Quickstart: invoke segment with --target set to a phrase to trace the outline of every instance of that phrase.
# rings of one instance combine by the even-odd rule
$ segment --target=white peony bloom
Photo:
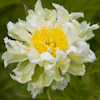
[[[28,83],[28,87],[27,90],[32,92],[31,93],[33,98],[34,98],[43,91],[43,88],[51,86],[52,90],[58,89],[63,90],[68,84],[70,80],[70,78],[69,74],[77,75],[82,77],[85,73],[85,67],[84,63],[87,62],[92,62],[96,59],[95,55],[86,41],[94,36],[93,31],[94,30],[99,28],[100,27],[96,24],[91,26],[85,21],[84,20],[81,24],[76,20],[80,17],[84,17],[84,14],[80,12],[78,13],[73,13],[69,14],[69,13],[64,7],[57,4],[53,3],[54,8],[53,10],[43,9],[41,5],[41,1],[39,0],[38,0],[35,5],[35,10],[28,10],[28,16],[26,17],[26,21],[21,20],[19,19],[17,23],[8,22],[7,27],[9,36],[15,40],[8,39],[7,36],[4,40],[7,50],[2,56],[2,58],[4,61],[4,66],[6,67],[11,63],[18,62],[18,63],[17,67],[13,70],[14,74],[14,75],[10,74],[13,79],[21,83]]]

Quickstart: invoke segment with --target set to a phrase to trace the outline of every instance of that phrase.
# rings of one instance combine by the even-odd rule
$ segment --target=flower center
[[[58,28],[60,27],[54,28],[50,28],[52,27],[47,28],[44,26],[39,30],[35,29],[35,33],[33,34],[32,35],[32,39],[31,37],[32,44],[29,44],[33,46],[34,46],[37,51],[41,54],[43,52],[47,51],[53,55],[51,56],[55,56],[53,57],[57,56],[55,54],[57,48],[59,48],[61,50],[65,51],[67,48],[67,40],[66,35],[64,35],[62,30],[60,29]]]

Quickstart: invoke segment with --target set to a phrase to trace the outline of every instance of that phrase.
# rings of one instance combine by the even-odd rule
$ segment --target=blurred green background
[[[94,63],[87,63],[86,66],[86,70],[87,70],[86,74],[82,77],[72,76],[71,74],[71,80],[69,84],[64,91],[59,91],[61,90],[54,91],[50,90],[50,92],[52,100],[100,100],[100,29],[99,29],[95,31],[94,30],[95,37],[87,42],[90,43],[90,46],[92,50],[96,53],[97,59]],[[24,8],[22,4],[22,1],[27,5],[29,9],[34,9],[34,4],[35,4],[37,0],[0,0],[0,55],[1,57],[2,53],[6,51],[3,40],[4,37],[7,36],[7,28],[6,26],[9,21],[16,22],[17,22],[18,18],[25,20],[26,14]],[[41,0],[44,8],[53,9],[54,9],[52,6],[52,2],[57,3],[64,6],[69,12],[83,12],[85,16],[85,18],[80,18],[79,21],[87,20],[85,21],[90,22],[91,22],[91,25],[94,24],[98,23],[100,26],[100,0]],[[21,84],[11,79],[9,74],[16,66],[16,64],[10,64],[6,70],[3,66],[3,59],[2,61],[0,57],[0,100],[32,100],[32,98],[29,91],[28,93],[26,84]],[[45,95],[43,92],[40,96],[39,94],[35,100],[47,100]]]

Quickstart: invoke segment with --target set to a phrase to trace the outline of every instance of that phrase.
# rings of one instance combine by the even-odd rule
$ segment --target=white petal
[[[17,39],[21,41],[24,41],[28,43],[31,43],[30,39],[31,35],[25,30],[26,29],[22,26],[23,25],[18,22],[15,24],[11,23],[13,22],[8,22],[7,27],[8,31],[8,35],[15,39]]]
[[[77,21],[76,20],[72,20],[72,23],[76,28],[79,35],[80,27],[81,29],[81,24]]]
[[[80,12],[74,12],[76,13],[72,12],[73,13],[69,14],[69,20],[71,20],[76,19],[76,20],[81,17],[84,17],[84,14]]]
[[[50,64],[48,63],[44,68],[44,72],[53,77],[55,76],[55,72],[52,70],[55,65],[56,64]]]
[[[22,61],[23,61],[27,59],[27,56],[22,54],[23,55],[19,54],[14,55],[8,52],[5,52],[2,56],[1,58],[4,60],[4,64],[5,68],[11,63]]]
[[[83,21],[81,24],[81,29],[80,30],[79,37],[84,39],[86,41],[92,38],[93,36],[94,38],[93,30],[95,30],[99,28],[99,25],[97,24],[90,26],[90,22],[88,25],[86,21]]]
[[[43,16],[44,15],[44,11],[42,7],[41,2],[42,1],[38,0],[35,5],[35,14],[38,16]]]
[[[68,12],[64,7],[54,3],[51,4],[56,8],[58,15],[57,23],[56,23],[55,27],[61,27],[63,23],[69,21],[69,13]]]
[[[79,63],[81,64],[72,62],[71,61],[70,66],[68,70],[69,73],[74,75],[83,76],[85,73],[85,65],[81,63]]]
[[[40,58],[46,61],[48,61],[52,63],[55,63],[57,61],[56,58],[55,58],[48,52],[43,52],[40,56]]]
[[[69,22],[66,22],[62,25],[67,28],[68,28],[68,32],[64,34],[68,35],[67,36],[67,38],[68,46],[69,46],[75,42],[77,38],[78,33],[76,28],[73,24]]]
[[[70,46],[66,51],[67,55],[68,54],[71,52],[77,53],[76,52],[77,50],[75,46]]]
[[[70,77],[68,73],[66,73],[64,78],[65,79],[60,82],[57,82],[53,83],[52,87],[51,85],[52,90],[56,90],[56,89],[60,90],[64,90],[65,87],[66,89],[66,87],[70,81]]]
[[[36,63],[36,64],[40,61],[42,60],[39,58],[40,53],[39,55],[38,51],[32,46],[30,46],[30,49],[28,57],[31,63]]]
[[[55,10],[54,10],[50,11],[50,12],[47,18],[47,26],[50,27],[54,27],[54,26],[56,22],[57,15]]]
[[[36,18],[36,28],[39,29],[41,29],[44,25],[46,27],[47,26],[46,23],[45,19],[42,15],[42,17],[40,16]]]
[[[25,28],[27,30],[33,34],[34,32],[34,28],[29,22],[18,19],[19,23],[23,25]]]
[[[9,53],[17,55],[16,54],[16,53],[23,54],[27,55],[27,49],[28,47],[22,44],[24,43],[21,42],[8,39],[8,37],[5,37],[4,40],[7,50]]]
[[[30,9],[29,11],[28,9],[28,16],[26,18],[27,22],[31,25],[29,26],[32,26],[34,30],[36,27],[36,20],[37,16],[35,15],[34,11]]]
[[[96,59],[96,57],[93,51],[91,50],[90,49],[88,55],[84,58],[84,62],[91,62],[91,63],[95,61]]]
[[[32,92],[30,93],[33,94],[33,97],[36,97],[36,95],[41,93],[43,88],[46,87],[50,86],[53,80],[53,77],[50,76],[44,72],[39,76],[40,77],[36,80],[38,81],[32,82],[32,81],[28,83],[28,87],[27,90]]]
[[[34,74],[34,70],[36,66],[36,64],[32,63],[31,63],[27,60],[18,64],[17,68],[16,68],[12,71],[14,72],[16,76],[12,75],[10,76],[15,80],[16,80],[21,83],[25,83],[31,80],[33,79],[31,79],[33,74]]]
[[[58,61],[57,62],[57,67],[60,68],[61,71],[63,75],[66,73],[70,65],[70,59],[68,58],[66,53],[61,50],[60,51],[57,47],[56,54],[56,56]]]

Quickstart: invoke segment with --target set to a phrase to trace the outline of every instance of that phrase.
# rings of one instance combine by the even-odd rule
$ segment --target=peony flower
[[[28,16],[26,17],[26,21],[21,20],[19,19],[17,23],[8,22],[7,27],[8,31],[8,35],[12,38],[10,39],[7,38],[9,37],[5,37],[4,40],[7,50],[2,56],[3,61],[4,59],[4,64],[5,68],[11,63],[18,62],[18,63],[17,67],[13,70],[14,74],[10,74],[11,78],[21,83],[27,83],[27,90],[31,92],[33,99],[39,94],[42,92],[44,87],[48,87],[51,86],[52,90],[57,90],[55,89],[64,90],[70,81],[70,77],[69,74],[73,74],[75,76],[83,76],[85,73],[85,67],[84,63],[88,62],[92,62],[96,59],[95,55],[91,49],[90,50],[90,46],[86,41],[90,39],[94,36],[93,31],[99,28],[97,24],[90,26],[90,22],[89,24],[85,21],[84,21],[80,23],[76,20],[81,17],[84,17],[84,14],[80,12],[77,13],[77,12],[69,14],[69,13],[64,7],[54,3],[52,5],[56,8],[52,10],[51,10],[44,8],[43,10],[40,0],[38,0],[35,5],[35,10],[28,10]]]

